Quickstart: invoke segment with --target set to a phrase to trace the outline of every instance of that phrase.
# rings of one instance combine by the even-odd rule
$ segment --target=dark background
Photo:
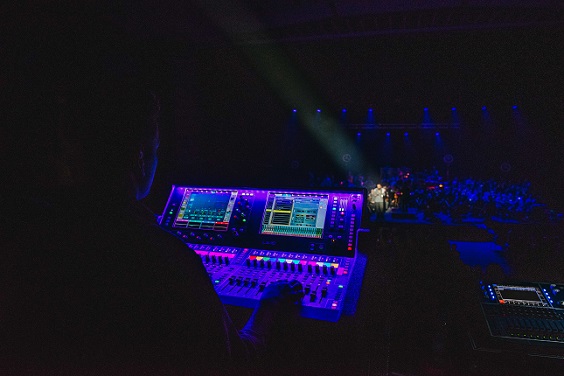
[[[564,136],[563,60],[564,35],[562,5],[555,1],[447,1],[416,5],[361,1],[247,1],[229,2],[195,1],[146,1],[103,7],[97,3],[80,10],[37,6],[38,2],[22,2],[14,17],[9,11],[18,6],[2,6],[2,62],[7,68],[0,73],[0,83],[9,80],[11,68],[43,44],[44,30],[92,32],[99,44],[108,28],[118,35],[124,53],[131,52],[150,73],[162,103],[160,163],[148,204],[157,213],[162,210],[172,184],[244,186],[307,186],[309,172],[345,177],[346,173],[378,174],[380,167],[410,167],[416,170],[436,168],[445,176],[444,154],[454,157],[449,176],[531,182],[534,195],[551,207],[562,210],[564,193],[561,144]],[[356,314],[331,323],[293,318],[276,330],[274,345],[267,357],[269,374],[357,374],[498,375],[561,374],[562,360],[523,356],[525,352],[473,351],[467,334],[474,329],[483,332],[485,324],[477,303],[476,285],[482,277],[536,281],[561,279],[562,251],[561,224],[517,225],[486,223],[485,227],[367,223],[372,232],[362,235],[359,248],[368,258]],[[502,243],[512,271],[510,276],[463,265],[448,240]],[[353,129],[352,124],[365,123],[367,108],[373,108],[377,124],[410,124],[408,144],[404,140],[405,129]],[[427,106],[433,123],[447,126],[440,129],[441,148],[435,147],[435,129],[419,129]],[[249,310],[230,307],[233,318],[241,324],[248,318]],[[452,106],[457,108],[459,127],[452,126]],[[492,122],[483,121],[482,106],[486,106]],[[340,121],[342,107],[348,109],[345,125]],[[352,161],[343,164],[342,155],[351,153]],[[508,172],[499,168],[504,162],[512,166]],[[383,142],[390,131],[390,144]]]
[[[543,30],[493,30],[443,33],[433,32],[415,35],[387,35],[374,38],[237,46],[223,44],[215,47],[195,46],[185,51],[187,56],[175,57],[169,68],[174,92],[170,102],[172,113],[163,113],[164,140],[157,185],[169,185],[171,180],[195,184],[265,185],[274,184],[307,185],[307,172],[312,171],[319,175],[330,171],[341,177],[348,171],[365,174],[385,166],[398,167],[406,166],[418,170],[437,168],[442,175],[446,176],[445,154],[452,154],[455,160],[449,170],[450,176],[500,179],[520,182],[531,180],[533,192],[552,207],[561,208],[562,172],[560,166],[564,113],[562,90],[562,29]],[[341,131],[323,130],[330,141],[343,136],[350,140],[364,161],[353,160],[348,164],[336,163],[323,142],[317,142],[303,114],[314,116],[316,108],[322,109],[320,124],[329,122]],[[360,138],[348,124],[366,123],[367,108],[373,108],[376,123],[418,125],[423,122],[423,107],[428,107],[432,122],[448,128],[440,129],[442,146],[435,146],[435,130],[409,129],[409,147],[404,141],[404,130],[362,130]],[[453,127],[451,108],[455,106],[460,126]],[[490,119],[487,123],[482,116],[482,106],[486,106]],[[341,121],[341,108],[347,108],[347,121]],[[505,162],[510,164],[510,171],[503,172],[499,167]],[[386,132],[390,132],[391,146],[385,146]],[[340,154],[356,152],[345,147]],[[298,111],[292,121],[292,108]]]

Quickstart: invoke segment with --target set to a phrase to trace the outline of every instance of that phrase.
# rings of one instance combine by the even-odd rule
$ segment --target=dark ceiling
[[[557,27],[564,26],[564,2],[545,0],[488,1],[484,0],[379,1],[357,0],[298,0],[192,1],[186,2],[169,0],[157,2],[147,0],[135,5],[136,32],[175,38],[197,43],[214,43],[224,41],[239,43],[249,43],[290,42],[367,37],[385,34],[420,33],[491,29]]]

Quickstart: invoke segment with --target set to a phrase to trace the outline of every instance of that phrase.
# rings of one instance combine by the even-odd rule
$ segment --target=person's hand
[[[303,287],[300,282],[294,280],[290,281],[279,281],[268,284],[262,294],[260,301],[260,306],[269,306],[290,305],[299,303],[304,295]]]

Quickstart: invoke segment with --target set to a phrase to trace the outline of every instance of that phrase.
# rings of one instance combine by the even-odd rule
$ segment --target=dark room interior
[[[4,110],[12,105],[11,83],[21,89],[26,78],[20,67],[60,51],[73,52],[73,46],[58,44],[59,35],[81,35],[100,51],[117,50],[140,66],[160,100],[158,165],[149,195],[140,201],[158,217],[163,228],[174,192],[171,187],[231,187],[274,190],[362,192],[362,222],[355,224],[353,265],[342,313],[337,321],[302,317],[293,311],[274,325],[267,349],[246,367],[229,374],[300,375],[521,375],[564,375],[564,177],[562,144],[564,139],[564,4],[550,0],[488,1],[484,0],[402,1],[329,0],[145,1],[108,4],[37,1],[1,6],[0,48],[2,99]],[[3,112],[0,146],[6,191],[0,234],[10,250],[11,232],[44,238],[42,226],[11,214],[19,192],[41,191],[43,184],[25,162],[33,152],[48,153],[57,136],[42,141],[40,149],[31,140],[43,119],[26,131],[6,120]],[[494,330],[521,314],[489,312],[491,287],[500,294],[512,289],[534,291],[555,318],[544,319],[525,302],[532,317],[519,316],[524,332],[501,335]],[[57,368],[19,363],[2,353],[0,374],[58,374]],[[254,310],[228,301],[224,307],[235,326],[242,329]],[[133,367],[136,374],[195,374],[188,358],[185,369],[161,367],[150,371]],[[383,209],[370,205],[377,185],[384,186]],[[186,244],[235,245],[197,237]],[[99,374],[128,374],[129,370],[102,368]],[[210,277],[215,278],[207,256],[198,248]],[[85,369],[64,368],[62,373],[79,374]],[[13,272],[11,255],[1,263]],[[211,365],[208,374],[224,374]],[[49,76],[48,61],[40,70]]]

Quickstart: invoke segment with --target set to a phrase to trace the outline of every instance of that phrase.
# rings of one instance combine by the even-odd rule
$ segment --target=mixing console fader
[[[358,231],[360,227],[365,192],[360,189],[334,190],[292,190],[270,189],[173,187],[169,199],[160,220],[160,224],[177,235],[201,257],[218,295],[224,303],[248,307],[256,306],[265,288],[269,283],[281,280],[296,280],[302,283],[305,294],[302,304],[302,316],[337,322],[343,310],[344,302],[356,259]]]
[[[491,283],[482,285],[482,292],[483,296],[482,307],[491,336],[511,339],[550,343],[557,343],[564,346],[564,284],[552,283],[533,283],[501,284]]]

